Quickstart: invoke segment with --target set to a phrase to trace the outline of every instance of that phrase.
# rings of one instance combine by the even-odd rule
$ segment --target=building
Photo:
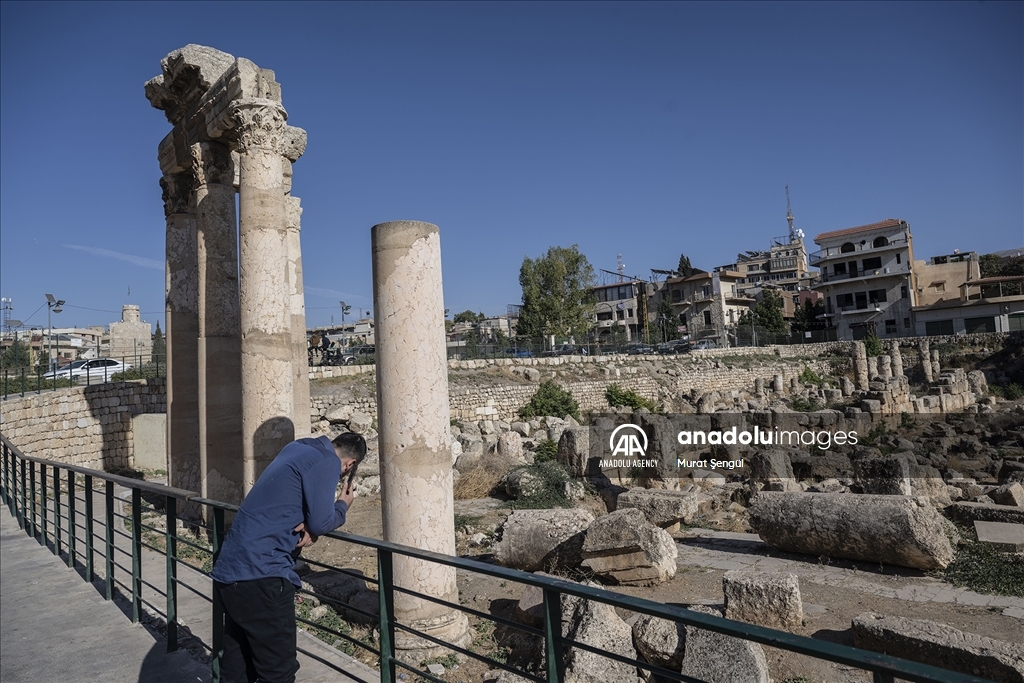
[[[123,305],[122,310],[122,317],[120,322],[114,322],[110,324],[110,357],[120,360],[124,360],[133,365],[139,365],[151,361],[152,341],[152,326],[148,323],[141,321],[139,305]]]
[[[737,292],[753,296],[764,286],[769,285],[785,291],[795,292],[810,287],[816,275],[810,270],[802,231],[796,230],[792,235],[773,238],[769,249],[764,251],[747,251],[738,255],[735,263],[716,267],[715,271],[737,272],[740,276],[737,282]],[[783,297],[788,301],[792,302],[792,297]]]
[[[1024,276],[1003,276],[980,279],[976,278],[958,285],[957,296],[941,299],[913,309],[917,335],[945,335],[993,332],[1019,332],[1024,330]]]
[[[809,255],[809,264],[820,269],[820,281],[812,288],[824,295],[825,315],[829,331],[839,340],[862,339],[873,333],[882,339],[913,334],[912,318],[917,292],[913,267],[912,236],[908,222],[898,219],[887,219],[877,223],[822,233],[813,238],[820,249]]]
[[[916,285],[916,307],[926,307],[944,301],[959,301],[961,297],[960,287],[966,283],[980,279],[980,262],[976,252],[961,253],[957,252],[953,254],[932,257],[929,261],[916,260],[912,263]]]
[[[740,272],[717,269],[712,273],[698,271],[687,277],[673,277],[665,281],[664,292],[679,317],[680,329],[689,340],[711,339],[719,346],[728,346],[728,338],[742,315],[754,305],[756,300],[741,287],[743,276]]]
[[[655,294],[659,283],[650,283],[637,279],[624,280],[594,287],[596,330],[596,341],[600,343],[631,342],[645,340],[644,313],[650,314],[648,303]]]

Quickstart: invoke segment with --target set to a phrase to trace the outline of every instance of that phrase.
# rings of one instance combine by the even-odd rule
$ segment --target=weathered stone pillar
[[[900,345],[898,340],[893,340],[890,344],[890,354],[892,362],[892,372],[895,377],[904,377],[903,361],[900,349]]]
[[[879,375],[883,380],[887,381],[893,377],[892,364],[892,360],[890,356],[884,355],[878,358]]]
[[[195,205],[193,199],[193,175],[187,171],[163,176],[161,182],[166,220],[166,339],[167,360],[167,444],[169,485],[193,491],[200,491],[200,468],[197,395],[198,325],[196,226]],[[198,509],[185,508],[181,513],[195,517]]]
[[[879,363],[879,358],[872,356],[867,358],[867,369],[869,381],[874,379],[880,376]]]
[[[300,198],[291,195],[292,181],[292,165],[304,152],[306,144],[306,132],[300,128],[286,126],[283,148],[284,183],[286,192],[285,219],[288,267],[288,283],[289,287],[293,375],[293,391],[295,411],[295,438],[311,436],[309,366],[307,348],[303,277],[300,241],[301,209]]]
[[[754,393],[759,397],[763,396],[764,392],[764,383],[762,378],[755,378],[754,385]]]
[[[773,377],[773,382],[772,386],[773,390],[776,394],[780,395],[784,392],[784,387],[783,378],[781,374],[775,374]]]
[[[272,100],[252,98],[239,100],[232,104],[239,157],[240,308],[242,397],[243,493],[247,493],[265,467],[295,436],[293,345],[291,331],[291,299],[288,281],[288,258],[282,144],[286,114],[280,103]],[[308,404],[300,409],[308,422]]]
[[[193,144],[192,155],[196,178],[198,289],[198,427],[203,497],[239,505],[243,497],[241,393],[242,389],[238,287],[238,251],[237,247],[234,172],[229,147],[213,142]]]
[[[930,343],[927,338],[919,340],[918,348],[922,370],[926,382],[930,384],[933,380],[931,362]]]
[[[854,341],[852,347],[852,354],[853,370],[855,378],[855,385],[858,390],[867,390],[869,381],[868,364],[865,343],[858,341]]]
[[[938,381],[941,373],[940,356],[939,351],[936,349],[931,351],[931,374],[934,381]]]
[[[447,554],[455,554],[453,483],[451,463],[447,371],[439,230],[434,224],[401,220],[377,225],[371,231],[372,244],[377,375],[377,400],[384,539]],[[465,614],[397,592],[394,603],[398,619],[442,640],[459,644],[469,641]],[[397,585],[456,603],[458,599],[455,570],[444,566],[395,556],[394,577]],[[426,641],[402,633],[396,635],[396,646],[419,654],[438,650]]]

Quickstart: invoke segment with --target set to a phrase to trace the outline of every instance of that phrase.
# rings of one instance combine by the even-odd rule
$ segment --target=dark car
[[[574,355],[586,355],[586,351],[575,345],[569,344],[564,344],[544,352],[542,355],[548,357]]]
[[[507,356],[517,358],[528,358],[533,357],[533,352],[528,349],[508,348],[504,352]]]
[[[658,344],[657,349],[657,353],[667,355],[687,353],[690,349],[690,345],[688,341],[679,339]]]
[[[627,347],[627,355],[641,355],[654,354],[656,350],[647,344],[637,343],[639,344],[632,344]]]

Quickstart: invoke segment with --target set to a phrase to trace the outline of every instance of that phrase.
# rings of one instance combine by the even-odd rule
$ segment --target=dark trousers
[[[217,594],[225,616],[225,624],[221,670],[223,683],[293,683],[299,666],[296,655],[296,624],[294,608],[295,587],[287,580],[275,577],[227,584],[216,582]]]

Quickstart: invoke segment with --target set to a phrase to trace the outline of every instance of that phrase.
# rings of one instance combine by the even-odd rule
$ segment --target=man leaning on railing
[[[212,574],[216,588],[215,595],[225,616],[221,671],[223,683],[293,683],[298,669],[294,595],[301,582],[293,567],[301,548],[316,542],[318,536],[342,526],[353,500],[352,481],[356,467],[366,454],[366,443],[362,436],[345,432],[332,441],[327,437],[299,439],[285,447],[269,465],[246,496],[227,535]],[[345,475],[349,475],[336,500],[337,485]]]

